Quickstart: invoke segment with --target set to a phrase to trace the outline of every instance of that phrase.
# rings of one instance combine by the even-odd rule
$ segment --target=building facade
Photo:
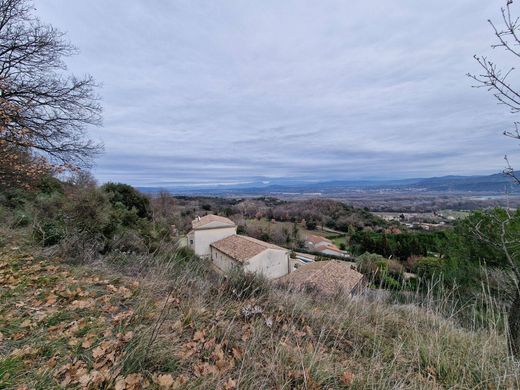
[[[225,272],[229,272],[234,268],[240,268],[245,272],[260,274],[269,279],[275,279],[287,275],[290,271],[290,253],[287,249],[246,236],[234,235],[215,242],[210,245],[211,249],[211,259],[217,268]]]
[[[214,215],[207,215],[202,217],[199,217],[192,222],[192,230],[187,235],[187,244],[199,257],[209,258],[211,254],[210,245],[214,242],[218,241],[222,239],[236,234],[236,230],[237,228],[234,222],[227,218]]]

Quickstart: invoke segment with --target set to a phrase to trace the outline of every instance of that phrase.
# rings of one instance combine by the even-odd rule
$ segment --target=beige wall
[[[244,272],[250,272],[264,275],[267,279],[275,279],[289,273],[289,252],[282,250],[268,249],[247,261],[243,264],[236,261],[225,254],[214,248],[211,248],[211,259],[216,266],[224,272],[228,272],[234,268],[232,267],[243,266]]]
[[[253,272],[264,275],[267,279],[275,279],[290,273],[289,264],[289,252],[284,250],[274,249],[267,249],[253,258],[249,259],[244,268],[246,272]]]
[[[222,239],[236,234],[236,226],[230,227],[224,227],[209,229],[193,230],[188,236],[188,240],[192,240],[191,235],[193,236],[193,244],[192,248],[198,256],[205,257],[209,257],[211,253],[210,248],[210,244],[211,244]]]
[[[238,266],[239,266],[239,264],[231,258],[218,250],[214,248],[211,248],[211,259],[216,266],[220,269],[225,272],[227,272],[231,271],[233,267]]]

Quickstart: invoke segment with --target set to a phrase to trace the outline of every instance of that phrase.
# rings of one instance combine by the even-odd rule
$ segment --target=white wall
[[[210,244],[211,244],[222,239],[236,234],[236,229],[235,225],[230,227],[225,227],[209,229],[195,230],[193,232],[193,238],[194,244],[193,249],[198,256],[205,257],[209,257],[211,253],[210,248]]]
[[[245,272],[253,272],[264,275],[267,279],[273,279],[278,278],[287,274],[290,272],[289,265],[289,252],[284,250],[274,249],[271,248],[266,250],[254,257],[248,260],[244,267]]]

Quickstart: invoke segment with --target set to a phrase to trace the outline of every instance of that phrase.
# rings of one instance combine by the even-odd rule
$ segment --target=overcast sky
[[[502,1],[448,0],[425,1],[409,0],[232,1],[118,0],[37,0],[37,16],[66,32],[81,53],[68,62],[71,71],[79,75],[90,72],[103,86],[100,92],[104,109],[104,127],[90,130],[91,135],[105,144],[105,153],[97,162],[94,173],[101,183],[110,180],[145,186],[171,186],[185,184],[246,182],[273,178],[338,179],[423,177],[453,174],[489,174],[503,169],[505,153],[520,154],[516,144],[500,135],[516,119],[485,90],[472,88],[466,72],[479,72],[473,54],[490,54],[507,67],[507,57],[488,47],[494,42],[487,18],[498,20]]]

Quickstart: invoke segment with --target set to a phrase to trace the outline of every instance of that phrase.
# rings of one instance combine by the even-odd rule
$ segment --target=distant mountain
[[[268,182],[264,181],[254,182],[237,185],[222,185],[204,188],[182,187],[168,187],[162,189],[175,194],[221,195],[264,195],[289,194],[306,194],[319,193],[323,195],[351,191],[378,191],[441,192],[470,192],[500,194],[508,192],[520,193],[520,187],[515,185],[510,178],[501,173],[485,176],[451,176],[389,180],[340,180],[317,182],[282,180]],[[141,191],[150,193],[159,192],[162,188],[154,187],[138,187]]]

